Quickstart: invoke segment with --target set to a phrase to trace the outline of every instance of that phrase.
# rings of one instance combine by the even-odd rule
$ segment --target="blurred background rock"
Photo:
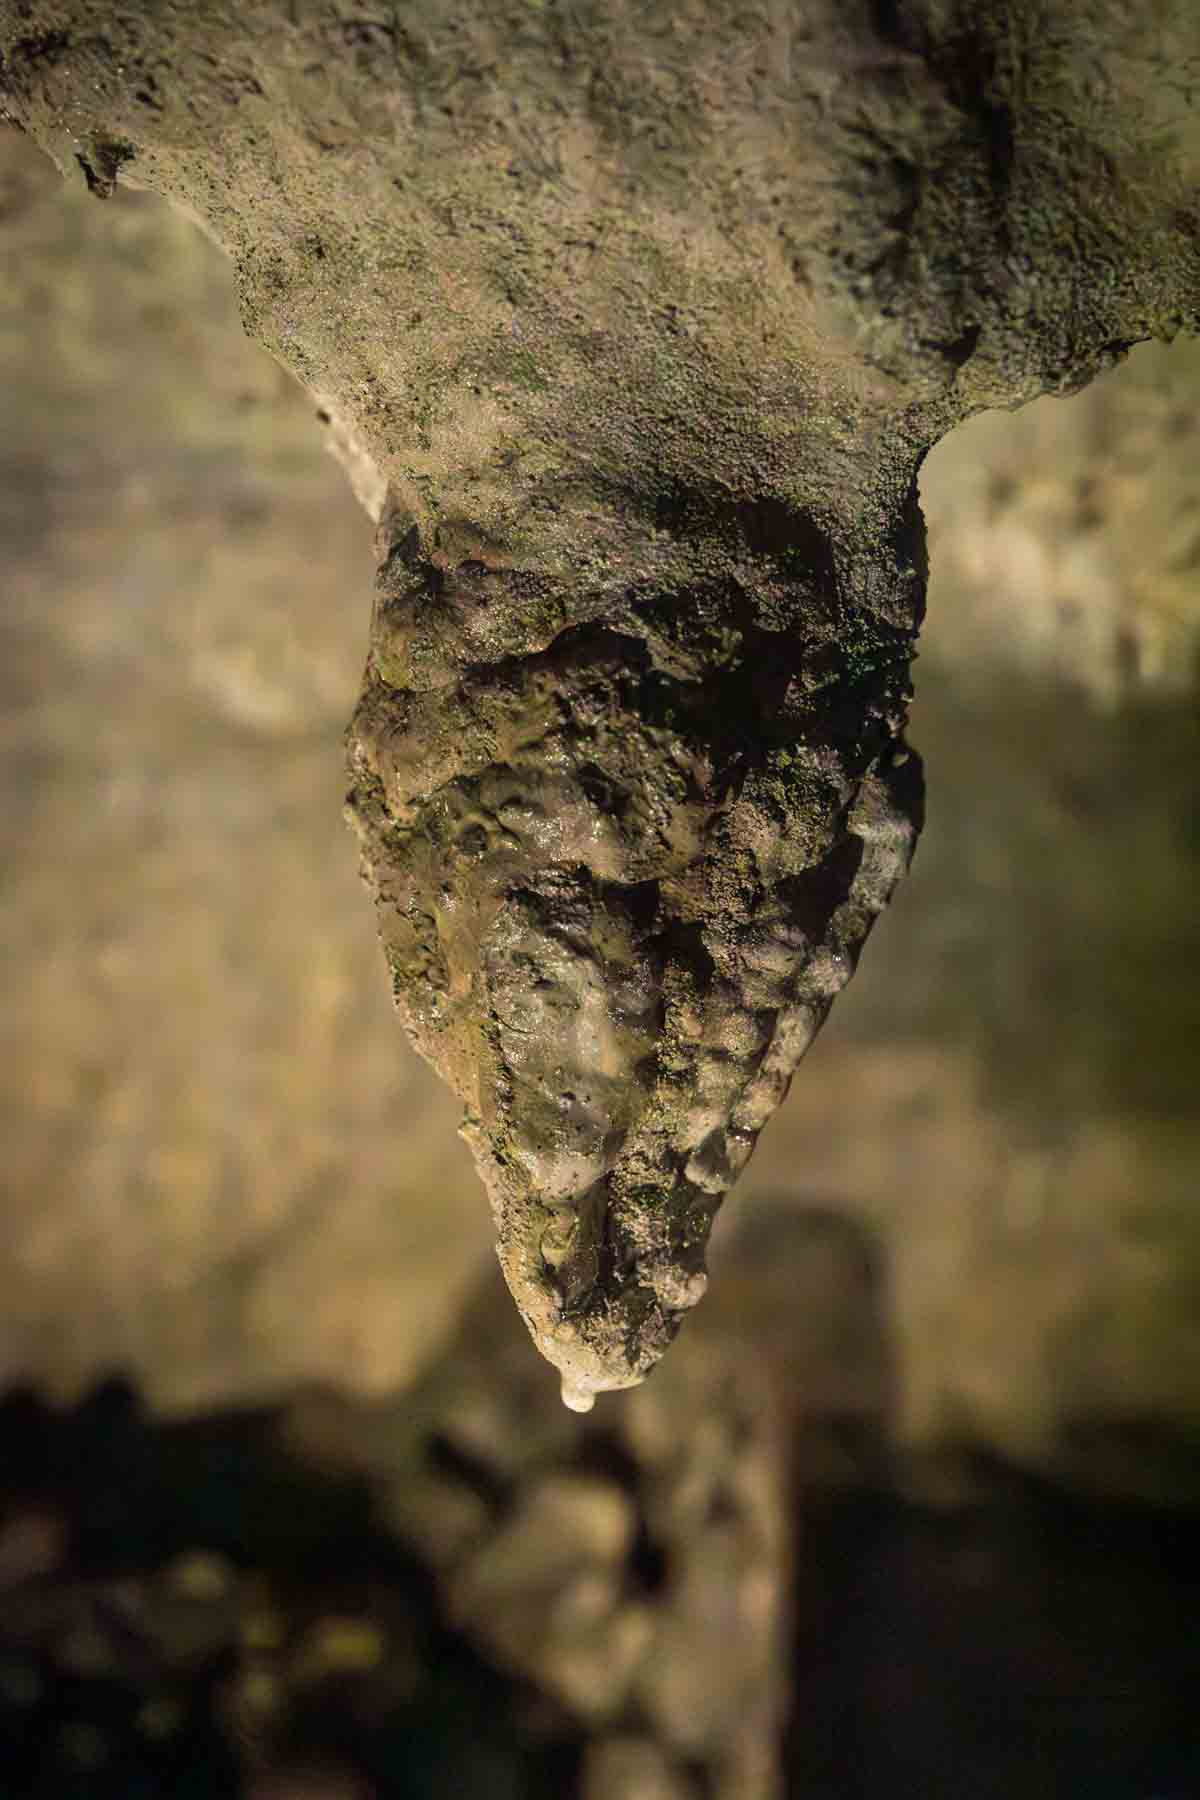
[[[1028,1723],[1034,1699],[1066,1716],[1115,1627],[1134,1648],[1089,1689],[1110,1701],[1078,1728],[1101,1772],[1130,1743],[1130,1778],[1184,1794],[1182,1585],[1200,1487],[1200,910],[1200,722],[1200,344],[1146,345],[1081,395],[973,420],[931,454],[922,476],[933,574],[911,735],[926,759],[930,817],[916,864],[717,1228],[709,1296],[653,1383],[571,1422],[497,1282],[485,1205],[448,1096],[402,1040],[341,808],[341,733],[357,688],[372,590],[371,529],[324,445],[314,403],[239,332],[229,268],[193,227],[150,196],[122,190],[101,207],[13,133],[0,131],[0,678],[4,839],[0,1388],[9,1387],[0,1586],[43,1594],[10,1628],[0,1694],[25,1742],[33,1681],[65,1694],[92,1652],[152,1709],[146,1740],[171,1716],[197,1764],[241,1755],[256,1795],[371,1793],[381,1765],[274,1730],[327,1653],[359,1682],[348,1717],[429,1719],[489,1682],[475,1761],[453,1766],[433,1727],[426,1762],[464,1795],[580,1791],[588,1800],[943,1792],[917,1744],[941,1744],[948,1791],[1056,1793],[1055,1737]],[[273,1487],[247,1522],[183,1503],[253,1464],[267,1442],[365,1491],[304,1553],[335,1558],[361,1527],[382,1559],[374,1585],[272,1601],[284,1622],[253,1638],[271,1580]],[[44,1717],[50,1782],[113,1756],[113,1725],[67,1697]],[[225,1556],[185,1626],[160,1627],[162,1586],[182,1554]],[[159,1509],[137,1555],[115,1537],[132,1465]],[[202,1411],[218,1422],[190,1463],[171,1434]],[[1051,1580],[1063,1616],[1004,1611]],[[984,1694],[1024,1694],[1014,1715],[976,1729]],[[140,1446],[141,1461],[96,1474],[96,1444]],[[175,1687],[200,1665],[213,1692],[199,1712]],[[988,1732],[1024,1743],[1034,1762],[1004,1764]],[[378,1593],[426,1634],[382,1625]],[[829,1736],[837,1720],[866,1747],[858,1763]],[[971,1644],[975,1673],[944,1697]]]
[[[343,785],[340,738],[361,677],[373,572],[370,526],[328,455],[308,397],[241,333],[224,258],[157,198],[125,192],[99,206],[13,133],[0,137],[0,366],[6,426],[0,446],[0,534],[3,540],[4,1028],[2,1087],[5,1228],[0,1253],[0,1367],[72,1392],[98,1367],[127,1367],[163,1406],[230,1400],[314,1372],[379,1389],[405,1379],[446,1333],[488,1236],[468,1154],[455,1137],[456,1108],[396,1033],[371,914],[340,813]]]

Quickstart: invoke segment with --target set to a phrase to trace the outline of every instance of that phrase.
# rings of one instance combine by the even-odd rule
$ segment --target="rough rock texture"
[[[910,856],[920,798],[915,765],[900,745],[908,639],[874,617],[881,671],[839,648],[836,583],[780,571],[804,526],[774,519],[775,544],[754,544],[760,518],[730,509],[726,524],[739,574],[706,577],[701,558],[720,570],[723,545],[663,531],[662,572],[607,598],[603,620],[547,630],[548,646],[487,659],[525,620],[512,583],[474,562],[449,575],[419,562],[415,527],[384,564],[367,689],[352,728],[353,816],[361,831],[398,1000],[416,1045],[444,1071],[468,1105],[467,1131],[494,1202],[504,1271],[537,1340],[564,1369],[564,1399],[583,1409],[596,1389],[632,1384],[653,1364],[705,1287],[704,1252],[715,1207],[745,1163]],[[443,614],[462,608],[449,647],[478,627],[487,640],[448,654],[432,641]],[[568,607],[566,583],[555,596],[555,627]]]
[[[1192,97],[1200,34],[1190,0],[1126,20],[1108,1],[808,5],[757,10],[451,5],[375,15],[334,3],[146,12],[5,0],[0,9],[0,105],[101,195],[120,177],[157,188],[190,208],[236,259],[246,324],[320,394],[381,522],[379,596],[365,692],[352,732],[353,802],[401,1005],[415,1037],[467,1102],[469,1133],[493,1199],[506,1278],[573,1404],[644,1375],[703,1288],[703,1246],[717,1202],[745,1159],[912,850],[920,788],[902,742],[908,663],[924,588],[915,476],[927,446],[969,411],[1073,389],[1138,340],[1200,323],[1199,132]]]

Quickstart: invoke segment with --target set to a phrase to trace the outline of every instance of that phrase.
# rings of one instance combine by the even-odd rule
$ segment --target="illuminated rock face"
[[[530,603],[519,582],[475,562],[444,569],[422,558],[413,528],[394,537],[381,574],[366,689],[351,731],[352,817],[360,832],[400,1009],[413,1039],[467,1103],[467,1133],[494,1205],[504,1274],[540,1348],[561,1370],[567,1403],[585,1409],[594,1391],[633,1384],[652,1366],[705,1288],[704,1251],[715,1210],[743,1167],[913,851],[920,804],[919,766],[902,744],[908,662],[922,582],[912,563],[899,567],[889,617],[850,603],[830,552],[809,568],[786,567],[795,539],[814,543],[812,528],[779,526],[778,546],[750,543],[744,517],[732,509],[726,537],[709,545],[709,576],[663,591],[662,582],[552,596],[553,637],[520,653],[481,661],[478,646],[519,640]],[[449,613],[463,621],[452,633],[436,629]]]
[[[454,0],[360,16],[337,0],[276,0],[240,9],[111,9],[92,0],[0,0],[0,106],[101,197],[118,179],[156,188],[189,208],[234,257],[245,324],[312,389],[379,527],[380,579],[365,689],[351,731],[351,800],[402,1012],[415,1041],[463,1097],[511,1289],[572,1404],[641,1379],[703,1289],[707,1228],[910,856],[919,817],[919,774],[903,743],[907,674],[925,583],[915,476],[928,445],[972,411],[1076,388],[1138,340],[1200,324],[1200,123],[1180,70],[1199,54],[1193,0],[1169,0],[1143,22],[1104,0],[1064,5],[1047,31],[1040,0],[901,0],[889,5],[800,0],[752,16],[713,0],[679,10]]]

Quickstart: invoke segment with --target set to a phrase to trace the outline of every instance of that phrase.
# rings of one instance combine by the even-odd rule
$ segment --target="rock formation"
[[[1129,19],[1111,0],[788,0],[751,9],[471,0],[375,7],[358,0],[261,0],[240,9],[0,0],[0,107],[101,197],[119,180],[155,188],[189,209],[234,258],[245,323],[315,394],[378,528],[379,584],[364,691],[350,731],[350,815],[359,832],[399,1006],[414,1041],[461,1095],[513,1296],[573,1407],[644,1377],[702,1292],[709,1225],[910,858],[920,820],[920,774],[903,734],[925,573],[916,474],[927,447],[970,412],[1075,389],[1139,340],[1200,326],[1200,25],[1191,0],[1168,0]]]

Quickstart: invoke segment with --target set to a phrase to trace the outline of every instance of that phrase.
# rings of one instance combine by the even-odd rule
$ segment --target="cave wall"
[[[368,675],[352,734],[353,806],[405,1023],[463,1098],[513,1294],[575,1402],[643,1376],[703,1290],[707,1228],[909,858],[921,811],[918,769],[902,738],[926,572],[915,478],[927,446],[972,411],[1074,389],[1144,339],[1197,326],[1195,22],[1183,1],[1127,22],[1109,5],[782,7],[746,15],[449,6],[381,19],[338,6],[113,10],[18,4],[0,10],[0,105],[97,195],[131,181],[181,203],[234,258],[244,323],[319,396],[378,515],[380,568]]]

